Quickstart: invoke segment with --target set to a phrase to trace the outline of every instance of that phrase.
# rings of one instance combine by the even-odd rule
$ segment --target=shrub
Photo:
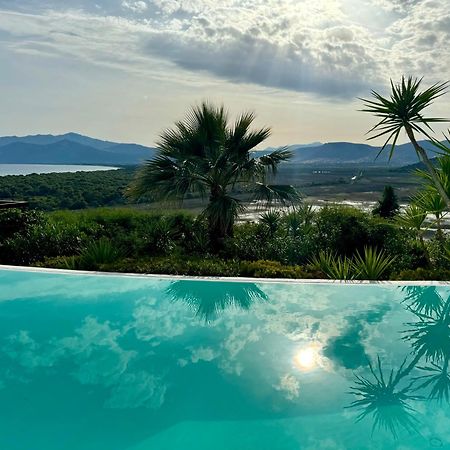
[[[351,256],[358,250],[362,251],[364,246],[369,240],[369,218],[367,214],[355,208],[347,207],[328,206],[321,209],[317,214],[316,222],[315,239],[322,250],[330,251],[341,256]]]
[[[299,266],[286,266],[277,261],[260,260],[251,262],[243,261],[240,264],[240,275],[245,277],[268,278],[311,278],[318,274],[315,272],[309,273]]]
[[[378,251],[371,247],[365,247],[362,255],[357,251],[352,259],[334,254],[330,252],[326,252],[322,251],[311,260],[312,267],[319,269],[331,279],[342,280],[350,280],[354,279],[367,280],[378,280],[384,277],[395,260],[395,257],[390,257],[383,251]]]
[[[120,256],[121,252],[108,238],[102,238],[98,240],[90,243],[83,249],[79,256],[78,267],[82,269],[98,269],[101,265],[110,264],[117,260]]]
[[[395,257],[389,257],[384,250],[379,251],[375,248],[365,246],[363,255],[357,252],[353,260],[353,268],[356,278],[364,280],[378,280],[382,279],[391,267],[395,260]]]
[[[6,239],[19,232],[24,232],[34,226],[46,222],[46,217],[43,213],[33,210],[9,209],[0,211],[0,239],[2,240]]]
[[[414,270],[409,269],[401,271],[396,273],[393,273],[390,278],[392,280],[415,281],[425,280],[430,281],[450,281],[450,270],[446,269],[436,268],[429,269],[423,268],[418,268]]]
[[[227,261],[217,258],[195,259],[188,259],[175,256],[159,257],[138,260],[128,259],[130,258],[120,260],[115,263],[102,265],[100,269],[109,271],[128,272],[158,274],[186,275],[201,276],[239,276],[239,263],[236,261]]]
[[[26,265],[43,260],[47,257],[68,256],[79,253],[87,240],[87,236],[75,225],[69,224],[45,222],[29,227],[26,231],[18,232],[2,242],[0,246],[0,261],[3,263]]]
[[[329,279],[344,280],[350,280],[355,278],[354,267],[351,260],[346,257],[339,256],[330,252],[322,251],[319,254],[311,259],[311,265],[325,274]]]

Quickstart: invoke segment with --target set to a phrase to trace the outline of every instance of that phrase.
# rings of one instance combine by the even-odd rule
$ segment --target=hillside
[[[0,163],[7,164],[87,164],[112,165],[135,165],[153,157],[156,149],[135,144],[123,144],[99,140],[73,133],[68,133],[63,135],[40,135],[20,137],[10,136],[0,138]]]
[[[39,135],[19,137],[13,136],[0,137],[0,163],[33,164],[88,164],[111,165],[135,165],[152,158],[157,149],[131,143],[118,143],[96,139],[75,133],[68,133],[61,135]],[[398,146],[390,162],[388,159],[389,149],[386,149],[380,157],[376,158],[381,148],[361,143],[337,142],[326,143],[298,144],[287,146],[294,154],[293,159],[287,164],[298,164],[316,166],[335,166],[356,165],[390,167],[399,167],[418,163],[417,155],[410,144],[403,144]],[[254,153],[261,156],[275,149],[271,147]],[[424,141],[420,143],[426,148],[432,147]]]
[[[417,155],[411,144],[406,144],[398,145],[391,160],[389,162],[389,148],[385,149],[383,153],[377,158],[380,148],[366,144],[342,142],[330,142],[318,146],[308,147],[301,147],[293,145],[288,147],[294,154],[292,162],[313,165],[337,165],[360,164],[378,166],[387,166],[396,167],[413,164],[418,161]],[[425,141],[420,144],[427,149],[431,148],[431,144]]]

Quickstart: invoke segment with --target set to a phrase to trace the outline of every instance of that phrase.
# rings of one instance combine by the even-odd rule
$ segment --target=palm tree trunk
[[[441,182],[433,165],[429,159],[427,154],[425,150],[420,146],[415,138],[412,128],[408,125],[405,125],[405,129],[408,136],[418,155],[419,155],[430,174],[437,189],[442,198],[446,204],[447,208],[450,208],[450,199]]]

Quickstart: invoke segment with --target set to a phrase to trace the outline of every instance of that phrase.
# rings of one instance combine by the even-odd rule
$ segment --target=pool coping
[[[314,279],[303,279],[269,278],[235,277],[211,276],[196,276],[180,275],[158,274],[146,274],[134,273],[93,271],[60,269],[22,266],[4,265],[0,265],[0,270],[5,270],[21,272],[29,272],[93,276],[112,276],[116,277],[120,276],[130,278],[143,278],[167,280],[174,279],[178,280],[205,281],[249,282],[258,283],[277,283],[300,284],[317,284],[360,285],[367,285],[406,286],[410,285],[419,286],[450,286],[450,281],[392,281],[348,280]]]

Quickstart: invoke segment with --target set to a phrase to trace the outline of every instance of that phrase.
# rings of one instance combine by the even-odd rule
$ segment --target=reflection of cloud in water
[[[164,298],[158,300],[154,298],[143,298],[137,301],[133,313],[133,322],[129,325],[134,331],[138,339],[142,341],[152,341],[153,345],[158,345],[161,340],[173,338],[182,335],[185,331],[187,327],[186,314],[186,308],[182,305],[171,304]]]
[[[186,350],[191,354],[186,358],[179,358],[177,363],[180,367],[184,367],[188,364],[191,363],[195,364],[199,362],[210,362],[218,357],[220,352],[215,350],[211,347],[204,347],[202,346],[197,348],[189,347]]]
[[[163,405],[166,391],[166,386],[161,383],[161,379],[144,371],[140,371],[136,373],[127,373],[120,377],[117,384],[113,387],[111,395],[105,403],[106,407],[114,409],[122,409],[144,407],[152,409],[157,409]]]
[[[53,339],[41,345],[31,338],[27,331],[21,331],[9,337],[3,351],[29,371],[50,367],[68,360],[72,361],[76,366],[71,375],[82,384],[100,386],[110,389],[110,396],[105,402],[105,407],[114,408],[134,408],[142,406],[150,408],[157,408],[163,404],[166,387],[159,376],[141,370],[134,372],[130,366],[132,362],[138,355],[136,351],[123,349],[118,343],[118,339],[123,336],[123,331],[119,329],[114,329],[108,321],[101,323],[94,317],[86,317],[81,326],[75,330],[75,335],[58,339]]]
[[[278,383],[273,386],[277,391],[281,391],[284,395],[287,400],[293,400],[299,397],[300,393],[300,382],[296,379],[294,375],[290,374],[284,374],[280,379]]]

